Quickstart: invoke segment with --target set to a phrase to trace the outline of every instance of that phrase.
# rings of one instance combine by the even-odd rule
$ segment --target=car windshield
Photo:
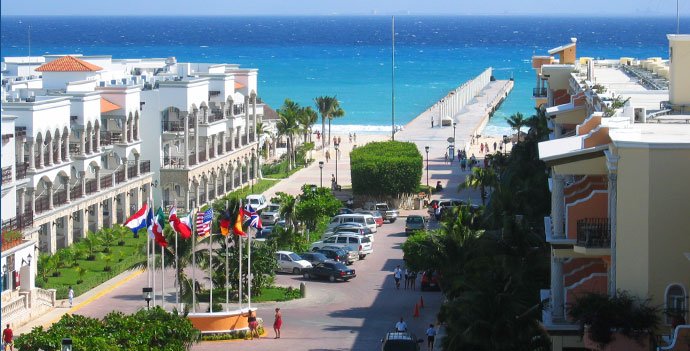
[[[423,221],[421,217],[408,217],[407,221],[411,223],[421,223]]]
[[[291,258],[292,261],[298,261],[303,259],[298,255],[295,253],[291,253],[287,255]]]
[[[369,238],[367,237],[362,237],[361,240],[362,243],[367,243],[371,242]]]
[[[388,206],[386,205],[376,205],[376,209],[380,211],[384,211],[388,210]]]
[[[280,208],[280,206],[278,205],[271,205],[270,206],[269,205],[267,209],[268,211],[266,212],[278,212]]]

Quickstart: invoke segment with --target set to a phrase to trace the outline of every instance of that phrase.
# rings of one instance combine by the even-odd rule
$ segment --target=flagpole
[[[243,291],[242,270],[242,236],[238,236],[238,240],[239,244],[238,246],[239,268],[239,295],[238,293],[239,306],[240,312],[242,309],[242,295]],[[239,206],[240,211],[242,207],[242,203],[240,199]]]
[[[156,257],[155,250],[155,245],[151,244],[152,262],[152,271],[151,273],[152,277],[153,305],[156,306],[156,277],[155,266],[156,268],[155,259],[155,255]]]
[[[175,268],[175,289],[176,293],[175,302],[178,309],[180,309],[179,295],[180,287],[179,277],[178,264],[178,233],[174,231],[175,241],[175,260],[174,264]],[[176,210],[176,199],[174,199],[173,206]]]
[[[212,313],[213,311],[213,307],[212,303],[213,299],[213,291],[212,270],[212,232],[209,232],[209,277],[210,285],[209,306],[209,312]]]
[[[163,309],[164,311],[165,309],[165,274],[164,253],[164,248],[161,244],[160,249],[161,247],[161,305]]]
[[[248,309],[251,309],[251,286],[252,282],[251,271],[251,241],[252,235],[251,231],[251,227],[252,226],[248,227],[248,243],[247,247],[248,255],[248,268],[247,266],[248,274]]]
[[[192,305],[192,309],[195,314],[196,312],[196,282],[195,273],[196,269],[195,262],[196,261],[195,256],[196,229],[197,227],[193,224],[191,229],[192,235],[192,289],[192,299],[193,297]],[[195,224],[195,221],[191,222]],[[190,216],[193,212],[189,214]],[[192,217],[193,219],[193,214]]]
[[[225,259],[226,281],[226,285],[225,283],[226,291],[226,300],[225,298],[226,304],[226,312],[229,311],[229,260],[228,262],[229,258],[228,259],[229,253],[229,242],[228,237],[230,234],[229,232],[225,237],[225,246],[226,244],[225,251]],[[228,201],[226,200],[225,208],[226,214],[223,215],[227,215],[228,209]]]

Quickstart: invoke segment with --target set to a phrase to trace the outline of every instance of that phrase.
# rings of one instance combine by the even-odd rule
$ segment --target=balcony
[[[86,182],[85,187],[86,188],[85,190],[87,195],[94,193],[98,190],[97,183],[98,180],[96,179],[91,179]]]
[[[29,228],[33,226],[33,219],[34,217],[32,211],[26,211],[25,213],[4,221],[2,221],[2,231],[3,233],[10,230],[18,230],[20,231],[25,228]]]
[[[100,134],[100,145],[102,146],[106,146],[121,142],[122,138],[122,133],[120,132],[116,132],[102,131]]]
[[[224,119],[223,111],[220,109],[215,109],[211,111],[211,113],[207,116],[207,120],[206,123],[213,123]]]
[[[13,181],[12,174],[12,166],[2,167],[2,184],[8,184],[12,182]]]
[[[150,160],[140,161],[140,172],[141,174],[145,173],[149,173],[151,171],[151,167],[150,164],[151,164]]]
[[[585,218],[577,221],[577,240],[574,249],[575,252],[588,255],[600,256],[602,255],[610,255],[611,237],[611,233],[610,222],[608,218]]]
[[[53,206],[59,206],[64,204],[67,203],[67,191],[65,190],[55,193],[53,197]]]
[[[184,123],[184,121],[161,121],[162,129],[165,132],[184,132],[185,128]],[[188,124],[188,126],[189,130],[194,128],[193,122],[192,124],[191,118]]]
[[[543,98],[547,97],[547,88],[533,88],[533,97],[538,98]]]
[[[25,127],[15,127],[15,137],[17,138],[24,137],[26,136],[26,132],[27,128]]]
[[[23,163],[21,164],[17,164],[16,167],[16,171],[15,176],[17,180],[26,178],[27,176],[28,163]]]
[[[80,185],[78,185],[70,189],[70,198],[72,199],[76,199],[82,196],[82,189]]]

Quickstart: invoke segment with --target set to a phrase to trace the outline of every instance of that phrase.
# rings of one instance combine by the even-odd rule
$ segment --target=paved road
[[[279,274],[276,279],[278,284],[296,287],[302,282],[306,282],[308,289],[307,299],[281,303],[252,304],[258,308],[258,316],[263,318],[267,327],[267,337],[260,340],[236,342],[206,342],[193,347],[197,351],[224,350],[275,350],[279,349],[320,351],[331,350],[374,350],[379,347],[381,338],[394,327],[395,322],[402,316],[407,322],[411,331],[422,337],[428,324],[434,322],[441,303],[441,294],[437,292],[422,292],[418,290],[395,290],[392,272],[396,265],[402,264],[402,254],[401,245],[405,240],[403,219],[391,224],[384,224],[375,236],[374,253],[364,260],[356,262],[352,265],[358,276],[348,282],[331,283],[327,281],[306,280],[300,276],[284,274]],[[284,320],[281,339],[273,339],[273,309],[280,306]],[[420,318],[413,318],[414,306],[423,296],[425,308],[420,310]],[[417,286],[421,279],[417,278]]]

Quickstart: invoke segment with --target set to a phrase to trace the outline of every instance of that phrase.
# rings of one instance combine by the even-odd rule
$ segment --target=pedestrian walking
[[[338,145],[338,142],[337,137],[334,136],[333,139],[333,143],[334,145]]]
[[[494,153],[497,149],[497,142],[495,141],[494,140],[493,147]]]
[[[484,144],[482,143],[480,143],[480,153],[484,153]]]
[[[10,324],[6,324],[6,329],[3,330],[2,337],[3,343],[4,343],[3,347],[3,351],[6,350],[7,346],[9,346],[10,350],[13,351],[13,332],[11,328],[10,329]]]
[[[467,169],[466,168],[467,163],[466,159],[462,158],[464,159],[461,159],[461,168],[463,172]]]
[[[74,291],[72,287],[73,286],[69,286],[68,296],[70,308],[73,306],[74,292]]]
[[[281,334],[282,320],[282,315],[280,311],[280,308],[276,308],[275,311],[273,329],[274,327],[275,336],[276,334],[275,339],[276,339],[280,338]]]
[[[406,332],[408,328],[406,323],[403,318],[402,316],[399,321],[395,324],[395,328],[397,332]]]
[[[410,277],[408,276],[409,272],[408,273],[407,268],[406,266],[404,270],[403,268],[403,279],[405,279],[405,290],[407,290],[407,286],[411,284],[410,283],[408,280]]]
[[[416,290],[416,282],[417,272],[415,271],[411,271],[410,274],[410,285],[412,289],[412,290]]]
[[[349,133],[349,142],[352,143],[352,133]]]
[[[431,116],[431,128],[435,127],[434,126],[434,118],[435,117]]]
[[[445,161],[444,161],[447,165],[448,161],[448,152],[446,152],[444,158]]]
[[[341,137],[338,137],[337,140],[337,144],[340,145],[341,143]]]
[[[396,289],[399,289],[401,276],[402,276],[402,272],[399,264],[394,270],[394,278],[396,286]]]
[[[328,163],[331,157],[330,155],[330,151],[328,150],[327,149],[325,154],[326,162]]]
[[[248,320],[248,324],[250,331],[250,336],[252,340],[256,334],[256,339],[260,339],[260,336],[258,330],[258,323],[255,311],[250,311],[249,313]]]
[[[336,188],[336,180],[334,174],[332,174],[331,182],[331,186],[332,190],[335,190]]]
[[[357,142],[357,137],[356,133],[353,133],[353,138],[354,142]]]
[[[433,324],[430,324],[428,329],[426,330],[427,340],[427,350],[432,351],[434,347],[435,337],[437,334],[437,332]]]

